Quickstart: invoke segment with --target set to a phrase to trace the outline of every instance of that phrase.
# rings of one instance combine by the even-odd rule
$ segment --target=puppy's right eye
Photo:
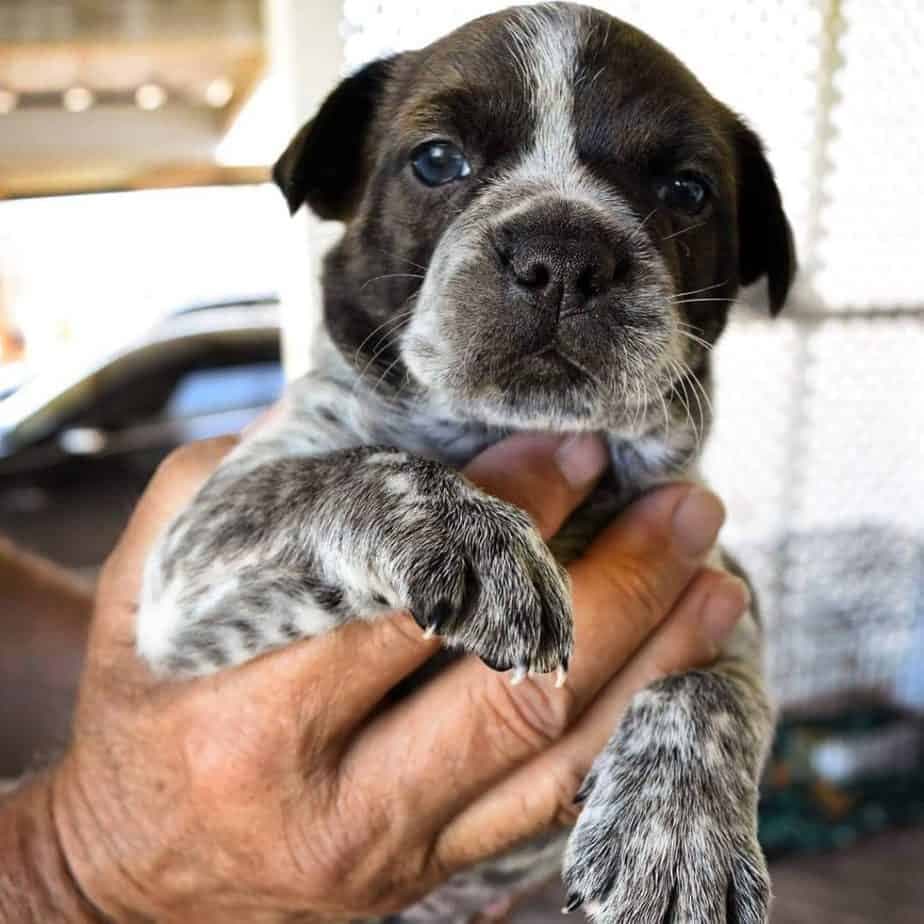
[[[461,151],[449,141],[430,141],[422,144],[415,148],[411,156],[411,164],[416,177],[424,184],[431,187],[442,185],[467,176],[471,173],[470,165]]]

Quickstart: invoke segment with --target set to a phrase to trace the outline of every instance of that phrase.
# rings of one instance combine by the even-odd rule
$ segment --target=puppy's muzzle
[[[557,212],[549,214],[524,213],[509,218],[495,230],[495,248],[500,261],[509,298],[524,301],[537,310],[561,320],[569,315],[583,312],[596,300],[606,297],[616,287],[626,283],[631,267],[628,242],[589,217]]]

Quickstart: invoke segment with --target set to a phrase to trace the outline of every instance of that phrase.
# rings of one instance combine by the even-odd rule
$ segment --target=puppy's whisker
[[[403,262],[417,269],[422,270],[425,274],[427,267],[400,255],[389,252],[380,248],[376,248],[379,253],[383,256]]]
[[[402,398],[402,394],[412,381],[411,375],[409,370],[405,369],[405,373],[395,393],[396,400],[400,400]]]
[[[631,392],[632,408],[632,417],[629,423],[630,429],[634,431],[637,425],[639,410],[641,403],[640,384],[638,378],[629,375],[630,362],[627,348],[624,342],[620,344],[623,357],[623,362],[620,371],[621,387],[622,393]]]
[[[698,289],[690,290],[683,292],[674,293],[672,297],[672,301],[689,295],[694,295],[724,286],[728,283],[727,279],[720,282],[707,286]]]
[[[702,397],[711,418],[714,413],[710,396],[704,385],[699,380],[691,371],[690,378],[696,391],[703,396]]]
[[[672,358],[669,362],[669,367],[673,375],[671,390],[683,408],[685,416],[685,423],[689,425],[693,433],[694,445],[697,449],[701,445],[702,437],[702,420],[698,423],[693,414],[686,382],[686,375],[679,361]]]
[[[634,431],[640,432],[643,426],[645,413],[647,406],[647,387],[642,377],[633,374],[633,381],[635,384],[635,392],[637,396],[637,401],[636,412],[633,418],[632,426]]]
[[[663,392],[659,390],[658,395],[664,420],[664,435],[665,439],[669,439],[671,430],[671,423],[668,405]]]
[[[703,443],[705,436],[705,429],[707,422],[704,415],[701,401],[694,385],[695,377],[691,377],[686,374],[684,367],[678,362],[677,366],[684,397],[688,420],[693,431],[695,447],[699,450]],[[694,418],[691,401],[691,390],[692,392],[692,400],[696,400],[697,408],[697,414]]]
[[[682,335],[687,337],[707,349],[712,350],[716,344],[703,339],[702,335],[702,329],[678,320],[677,325],[678,332]]]
[[[394,360],[386,366],[376,382],[373,386],[373,392],[377,393],[380,386],[384,385],[386,379],[391,370],[400,360],[400,356],[396,356]]]
[[[366,368],[375,363],[379,356],[397,343],[401,332],[406,324],[401,325],[383,335],[377,342],[378,346],[372,355]]]
[[[375,282],[389,279],[400,278],[410,278],[423,279],[425,275],[416,273],[393,273],[389,274],[385,274],[367,279],[360,287],[360,291],[362,291],[369,285]]]
[[[680,336],[696,344],[706,350],[711,351],[715,345],[684,329],[678,329],[677,332]]]
[[[632,243],[636,240],[643,230],[645,225],[658,210],[656,206],[642,219],[628,237],[627,243]]]
[[[356,349],[354,353],[354,363],[358,363],[362,351],[365,346],[375,335],[385,331],[389,326],[407,319],[413,313],[413,308],[408,308],[397,313],[383,322],[371,331],[363,340]],[[413,298],[416,293],[410,297]],[[379,344],[377,339],[376,344]]]
[[[588,87],[592,87],[599,77],[604,73],[606,69],[605,65],[601,66],[587,82]]]
[[[714,415],[710,397],[704,386],[686,363],[682,360],[677,360],[678,366],[682,373],[682,382],[685,389],[688,381],[697,405],[701,424],[697,435],[698,445],[704,439],[707,421]]]
[[[409,309],[381,324],[375,331],[382,331],[375,343],[374,351],[362,368],[352,390],[353,395],[357,394],[359,387],[363,384],[366,375],[380,355],[396,343],[399,336],[411,318],[414,309]],[[359,358],[359,350],[357,350],[356,362]],[[367,337],[362,343],[366,342],[371,338]],[[390,326],[390,330],[383,329]]]
[[[700,222],[685,228],[684,228],[665,236],[661,238],[661,242],[667,241],[681,236],[705,225],[707,222]]]

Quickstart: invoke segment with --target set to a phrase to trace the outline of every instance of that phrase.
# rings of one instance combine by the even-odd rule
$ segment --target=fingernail
[[[718,646],[725,642],[734,630],[740,618],[751,603],[751,594],[745,582],[736,577],[727,576],[710,593],[705,605],[702,620],[704,635]]]
[[[725,509],[718,497],[701,487],[694,486],[674,511],[673,520],[673,531],[676,542],[687,555],[694,557],[701,555],[714,544],[725,518]]]
[[[566,480],[572,488],[579,489],[584,488],[598,477],[609,464],[609,454],[602,440],[594,433],[580,433],[569,437],[560,445],[555,454],[557,466]]]

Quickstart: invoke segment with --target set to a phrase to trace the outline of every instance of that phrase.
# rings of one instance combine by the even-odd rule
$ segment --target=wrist
[[[60,840],[54,813],[52,777],[49,773],[34,778],[0,800],[0,919],[7,924],[43,924],[50,921],[59,921],[68,924],[96,924],[108,920],[86,897],[74,877]]]

